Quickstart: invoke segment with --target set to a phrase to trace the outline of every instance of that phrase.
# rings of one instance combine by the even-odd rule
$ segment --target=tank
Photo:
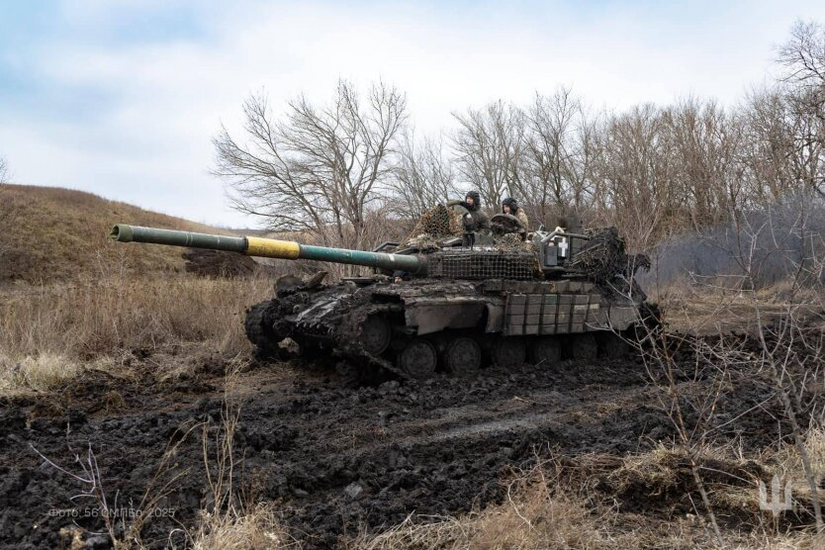
[[[386,242],[372,251],[339,249],[250,236],[224,236],[117,224],[110,235],[119,242],[138,242],[231,251],[253,256],[297,260],[302,259],[371,267],[374,273],[324,285],[325,272],[305,280],[293,276],[280,279],[274,297],[249,308],[245,321],[246,333],[260,357],[278,355],[286,338],[295,342],[303,356],[331,355],[339,358],[337,367],[360,376],[386,370],[405,378],[424,379],[439,371],[469,376],[490,363],[513,369],[526,361],[551,365],[565,358],[588,360],[618,352],[623,337],[632,336],[633,328],[648,315],[646,297],[633,278],[636,268],[646,266],[643,256],[628,257],[615,228],[576,233],[542,228],[529,234],[513,216],[501,214],[492,217],[493,234],[457,235],[455,229],[420,235],[403,243]]]

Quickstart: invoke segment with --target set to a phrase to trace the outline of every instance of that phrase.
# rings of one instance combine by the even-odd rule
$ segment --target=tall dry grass
[[[789,529],[773,521],[769,513],[759,510],[757,481],[742,483],[750,459],[739,456],[729,447],[714,448],[708,457],[717,461],[702,467],[707,475],[716,474],[720,479],[713,486],[714,505],[731,517],[752,515],[750,521],[724,527],[721,546],[700,515],[671,513],[661,500],[666,493],[678,499],[680,480],[688,480],[685,451],[677,446],[660,445],[648,452],[619,457],[614,455],[592,454],[556,461],[545,461],[517,474],[509,483],[503,503],[458,517],[409,517],[401,524],[376,534],[363,534],[343,543],[350,550],[440,549],[444,550],[497,549],[519,550],[572,549],[606,550],[639,548],[681,550],[728,548],[738,550],[817,550],[825,548],[825,539],[810,525]],[[777,471],[799,480],[804,475],[793,446],[784,445],[773,457],[755,457],[769,472]],[[825,436],[820,428],[812,427],[805,435],[821,449]],[[730,477],[730,483],[722,482],[717,469],[722,465],[741,478]],[[627,509],[620,503],[627,498],[635,499],[642,510]],[[798,505],[806,495],[794,492]],[[691,498],[701,507],[697,495]]]
[[[200,343],[221,354],[231,356],[248,351],[249,345],[243,330],[244,311],[248,306],[272,296],[272,283],[265,279],[204,279],[181,274],[158,278],[111,277],[81,282],[40,286],[17,286],[0,292],[0,392],[27,389],[45,390],[88,365],[99,366],[123,351],[138,350],[148,355],[162,348],[185,343]]]
[[[227,514],[217,515],[204,513],[198,531],[192,534],[191,546],[193,550],[250,550],[269,549],[273,550],[300,549],[301,545],[290,535],[288,531],[281,523],[271,504],[259,504],[247,513],[238,515]]]
[[[607,527],[612,523],[613,510],[597,511],[588,500],[586,484],[576,486],[564,480],[555,464],[546,462],[516,474],[507,486],[505,502],[461,517],[429,518],[415,518],[411,515],[401,524],[375,535],[363,534],[345,545],[351,550],[393,550],[401,548],[420,549],[489,550],[506,548],[516,550],[538,549],[557,550],[574,548],[599,549],[613,548]]]

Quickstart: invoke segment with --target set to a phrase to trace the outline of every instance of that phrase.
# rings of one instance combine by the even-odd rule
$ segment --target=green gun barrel
[[[122,224],[113,225],[110,235],[112,239],[121,242],[137,242],[238,252],[246,255],[253,256],[295,260],[303,259],[380,268],[393,271],[398,270],[420,275],[426,274],[426,263],[418,256],[363,251],[300,244],[296,242],[248,236],[228,236],[137,226]]]

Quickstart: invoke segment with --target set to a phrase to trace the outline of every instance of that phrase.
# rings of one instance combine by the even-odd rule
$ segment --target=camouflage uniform
[[[481,205],[479,192],[471,191],[465,196],[465,201],[453,200],[446,203],[447,207],[459,205],[466,209],[468,213],[464,217],[464,222],[465,230],[469,231],[484,232],[489,232],[491,228],[488,216],[480,209]],[[471,205],[466,202],[467,197],[473,198],[473,204]]]
[[[526,231],[528,228],[529,221],[527,216],[522,208],[519,208],[517,211],[516,217],[520,220]]]
[[[525,230],[529,230],[529,221],[527,216],[523,209],[519,207],[517,201],[512,198],[506,198],[502,203],[502,212],[504,212],[504,206],[508,206],[510,209],[510,214],[516,217],[522,224]]]

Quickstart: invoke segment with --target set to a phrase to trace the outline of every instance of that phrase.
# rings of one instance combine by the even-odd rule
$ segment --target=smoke
[[[825,282],[823,263],[825,259],[825,200],[814,194],[796,194],[764,208],[735,213],[733,220],[725,226],[679,236],[659,245],[650,255],[653,267],[646,273],[641,273],[636,277],[643,286],[666,285],[676,282],[705,283],[736,289],[763,288],[790,278],[798,280],[800,284],[809,286]]]

